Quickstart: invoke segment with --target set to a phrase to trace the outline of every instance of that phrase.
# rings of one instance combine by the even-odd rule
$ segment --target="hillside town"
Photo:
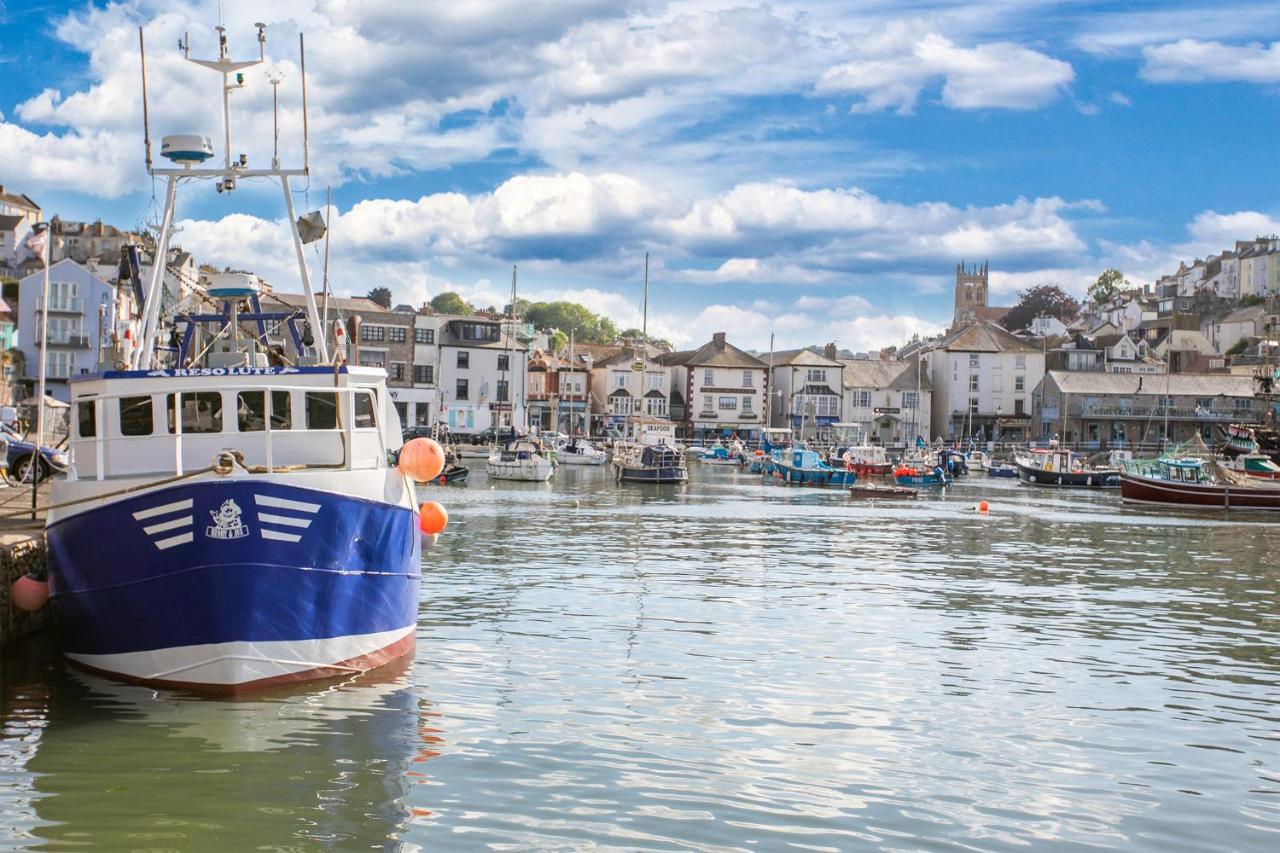
[[[990,305],[990,264],[956,264],[953,319],[946,333],[869,353],[851,353],[836,342],[773,352],[745,350],[718,329],[703,330],[704,343],[681,351],[629,329],[606,340],[575,340],[575,331],[539,325],[510,308],[475,309],[450,292],[420,306],[393,304],[385,287],[362,297],[324,297],[325,315],[346,325],[350,362],[383,368],[404,427],[445,428],[455,437],[477,439],[503,428],[601,436],[636,415],[673,422],[678,437],[695,442],[730,437],[759,441],[765,429],[788,428],[809,440],[830,440],[837,424],[890,449],[925,440],[1023,443],[1053,440],[1090,449],[1158,447],[1210,434],[1215,424],[1274,420],[1271,390],[1275,376],[1280,240],[1274,235],[1238,241],[1220,253],[1186,262],[1154,282],[1132,285],[1115,269],[1103,273],[1082,304],[1052,285],[1030,289],[1014,307]],[[138,282],[149,279],[156,245],[150,234],[50,217],[47,397],[69,402],[68,378],[112,365],[103,362],[137,327]],[[0,185],[0,277],[3,281],[0,334],[3,367],[0,404],[22,410],[34,397],[40,351],[42,260],[22,255],[23,240],[45,213],[29,195]],[[196,259],[179,247],[168,248],[162,296],[167,304],[198,304],[219,259]],[[277,291],[263,281],[262,310],[302,311],[304,295]],[[285,359],[296,346],[278,326],[265,332]]]

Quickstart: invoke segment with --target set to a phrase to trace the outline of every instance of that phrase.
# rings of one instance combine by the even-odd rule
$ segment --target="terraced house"
[[[699,440],[724,439],[735,435],[745,440],[759,440],[767,423],[767,402],[770,389],[768,363],[727,342],[725,332],[716,332],[708,343],[695,350],[671,353],[662,358],[662,363],[670,372],[672,403],[683,407],[682,430],[684,437]]]

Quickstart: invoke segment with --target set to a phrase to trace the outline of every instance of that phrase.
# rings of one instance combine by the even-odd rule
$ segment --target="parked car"
[[[470,442],[474,445],[488,445],[495,444],[504,445],[518,437],[513,427],[500,427],[498,428],[490,428],[470,436]]]
[[[20,482],[30,480],[30,467],[35,459],[35,446],[32,442],[26,441],[15,429],[0,421],[0,436],[9,444],[5,457],[10,479]],[[65,471],[70,462],[65,452],[52,447],[41,446],[37,465],[38,479],[42,481],[53,474]]]

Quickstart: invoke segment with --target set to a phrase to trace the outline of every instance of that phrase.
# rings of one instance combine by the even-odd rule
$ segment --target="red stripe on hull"
[[[189,682],[177,680],[141,678],[94,667],[69,659],[68,662],[80,669],[119,681],[168,689],[184,690],[204,694],[236,697],[304,682],[350,677],[354,674],[352,670],[362,673],[384,666],[410,654],[415,646],[415,632],[411,632],[403,638],[381,649],[340,662],[297,672],[235,684],[224,684],[204,682]]]

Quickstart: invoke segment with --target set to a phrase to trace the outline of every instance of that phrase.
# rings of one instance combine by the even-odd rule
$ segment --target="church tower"
[[[962,263],[956,265],[956,278],[952,329],[979,319],[980,309],[985,309],[988,305],[988,264],[985,260],[980,266],[975,263],[971,268]]]

